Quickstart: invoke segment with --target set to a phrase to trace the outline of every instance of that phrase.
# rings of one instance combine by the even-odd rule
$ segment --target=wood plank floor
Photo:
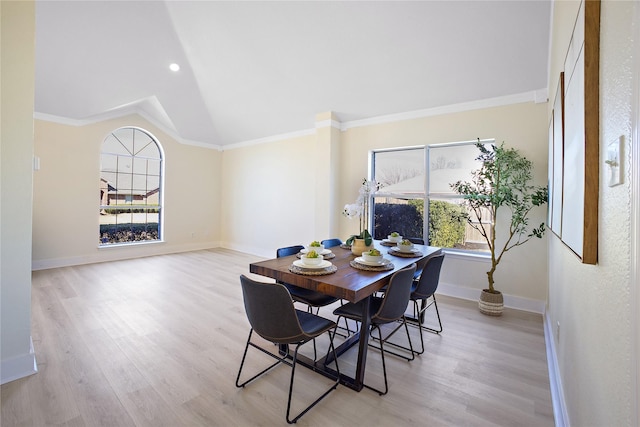
[[[1,386],[1,426],[223,426],[284,425],[289,368],[281,366],[241,390],[234,385],[248,330],[238,275],[248,273],[248,265],[259,258],[228,250],[218,249],[33,272],[32,294],[32,333],[39,373]],[[366,389],[359,393],[341,386],[297,422],[303,426],[385,426],[398,425],[461,426],[554,426],[541,315],[507,309],[500,319],[479,314],[477,303],[439,296],[438,301],[444,327],[442,335],[425,334],[426,352],[411,363],[392,356],[387,357],[390,392],[385,397]],[[298,369],[296,396],[305,397],[329,384],[326,379],[306,369]],[[372,349],[369,353],[366,382],[382,387],[380,353]],[[349,351],[339,358],[341,370],[352,369],[356,352]],[[248,370],[268,361],[258,352],[251,352]],[[321,314],[332,318],[332,308],[322,308]],[[418,342],[418,331],[412,327],[414,342]],[[305,403],[294,399],[294,410]]]

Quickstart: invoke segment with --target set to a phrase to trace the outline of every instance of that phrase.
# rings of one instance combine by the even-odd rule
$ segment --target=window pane
[[[140,150],[136,154],[137,157],[159,160],[161,156],[159,150],[153,141],[149,139],[143,144],[136,140],[136,148]]]
[[[148,188],[147,183],[147,179],[148,179],[146,175],[132,175],[133,189],[134,192],[143,194],[144,193],[145,193]]]
[[[148,191],[156,191],[159,189],[160,183],[160,177],[158,176],[147,176],[146,179],[146,188],[144,188]]]
[[[386,239],[391,232],[398,232],[404,237],[423,238],[424,208],[424,199],[418,199],[408,200],[391,197],[374,197],[374,239]]]
[[[147,172],[147,160],[143,158],[134,158],[132,164],[132,173],[137,174],[146,174]]]
[[[133,146],[133,140],[135,129],[131,128],[121,128],[112,133],[113,138],[120,142],[120,143],[126,150],[129,155],[134,155]]]
[[[127,147],[123,145],[121,141],[113,134],[112,134],[103,142],[102,151],[104,153],[118,154],[125,155],[131,155]]]
[[[130,157],[118,156],[117,163],[117,171],[120,173],[131,173],[132,169],[133,158]]]
[[[101,153],[101,159],[100,167],[101,171],[116,171],[117,157],[118,156],[103,153],[102,155]]]
[[[133,176],[130,174],[117,173],[116,186],[118,193],[129,193],[133,187]]]
[[[108,172],[102,171],[100,175],[102,179],[108,183],[113,187],[114,184],[115,186],[117,175],[115,172]]]
[[[146,161],[147,165],[147,173],[148,175],[159,176],[161,175],[161,164],[160,160],[155,160],[149,159]]]
[[[375,180],[381,185],[374,200],[374,238],[379,239],[384,239],[392,232],[397,232],[406,237],[423,239],[424,219],[424,204],[426,183],[425,170],[425,147],[398,150],[375,152],[373,162]]]
[[[154,240],[159,240],[159,209],[156,208],[146,209],[124,207],[120,209],[109,208],[111,214],[101,216],[100,235],[100,240],[101,244],[113,244]]]
[[[425,182],[424,153],[424,148],[416,148],[394,151],[386,151],[374,153],[374,180],[380,184],[379,193],[423,195],[425,191],[424,182]]]
[[[462,204],[463,200],[460,198],[431,198],[429,206],[429,244],[433,246],[470,250],[487,250],[486,242],[482,235],[466,220],[470,213],[467,208]],[[478,222],[473,220],[473,225],[478,226]]]
[[[475,160],[479,153],[477,147],[473,144],[463,144],[440,147],[436,146],[429,147],[429,194],[451,195],[455,195],[450,185],[460,180],[465,181],[471,180],[472,176],[472,171],[477,170],[481,165],[480,161]]]

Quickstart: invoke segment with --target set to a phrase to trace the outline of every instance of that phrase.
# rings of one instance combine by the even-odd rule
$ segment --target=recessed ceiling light
[[[180,70],[180,66],[176,63],[171,63],[169,67],[171,71],[172,71],[176,72]]]

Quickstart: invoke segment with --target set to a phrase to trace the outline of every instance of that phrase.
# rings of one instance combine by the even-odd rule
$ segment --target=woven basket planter
[[[501,316],[503,312],[504,305],[503,296],[501,292],[497,291],[494,293],[489,292],[488,289],[484,289],[481,293],[479,303],[479,309],[481,313],[492,316]]]

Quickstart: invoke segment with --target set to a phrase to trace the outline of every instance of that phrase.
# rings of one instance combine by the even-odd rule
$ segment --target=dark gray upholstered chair
[[[414,275],[414,279],[418,279],[419,278],[423,268],[426,263],[426,259],[417,263],[417,266],[416,271]],[[423,245],[425,244],[424,239],[416,237],[405,237],[406,239],[410,241],[414,244],[418,244]]]
[[[236,387],[242,387],[283,362],[292,367],[288,396],[286,416],[287,423],[294,423],[309,410],[338,386],[339,380],[339,370],[333,340],[335,333],[336,323],[330,320],[310,313],[295,309],[290,294],[283,285],[276,283],[263,283],[252,280],[243,275],[240,278],[242,288],[245,310],[251,327],[236,380]],[[329,334],[330,339],[327,353],[332,352],[337,374],[335,381],[326,391],[297,415],[291,419],[291,405],[296,365],[299,348],[304,344],[314,340],[325,332]],[[274,363],[242,383],[240,379],[250,345],[276,359]],[[281,354],[277,355],[251,342],[251,338],[254,331],[262,338],[280,346]],[[295,349],[292,356],[289,349],[290,344],[295,344]]]
[[[406,321],[404,314],[409,302],[413,277],[416,267],[415,263],[394,273],[391,277],[385,293],[383,297],[372,296],[370,304],[370,320],[371,328],[369,332],[374,339],[373,331],[377,329],[379,337],[374,340],[379,342],[382,361],[384,381],[384,392],[365,384],[365,386],[383,395],[388,392],[388,385],[384,352],[391,353],[409,360],[413,360],[414,354]],[[384,344],[401,326],[404,326],[410,348],[409,357],[384,350]],[[367,303],[367,298],[357,303],[348,303],[334,310],[334,316],[343,317],[362,322],[362,304]],[[380,326],[391,322],[402,321],[383,339]]]
[[[330,239],[326,239],[320,242],[326,248],[330,248],[334,247],[339,246],[343,243],[341,239],[337,238],[334,238]]]
[[[319,311],[319,308],[336,302],[338,299],[334,297],[315,291],[303,288],[290,284],[279,282],[286,287],[294,301],[295,301],[308,305],[308,312],[313,312],[313,308],[316,308],[316,315]],[[296,246],[285,247],[277,249],[277,253],[276,254],[277,258],[286,256],[295,255],[305,247],[301,245],[294,245]]]
[[[421,350],[415,353],[420,354],[424,353],[424,344],[423,331],[426,330],[438,334],[443,330],[435,295],[439,282],[440,273],[445,255],[443,254],[428,258],[420,277],[413,282],[410,299],[413,303],[413,317],[407,319],[413,324],[420,328]],[[425,312],[432,305],[435,307],[439,328],[435,329],[424,326]]]

